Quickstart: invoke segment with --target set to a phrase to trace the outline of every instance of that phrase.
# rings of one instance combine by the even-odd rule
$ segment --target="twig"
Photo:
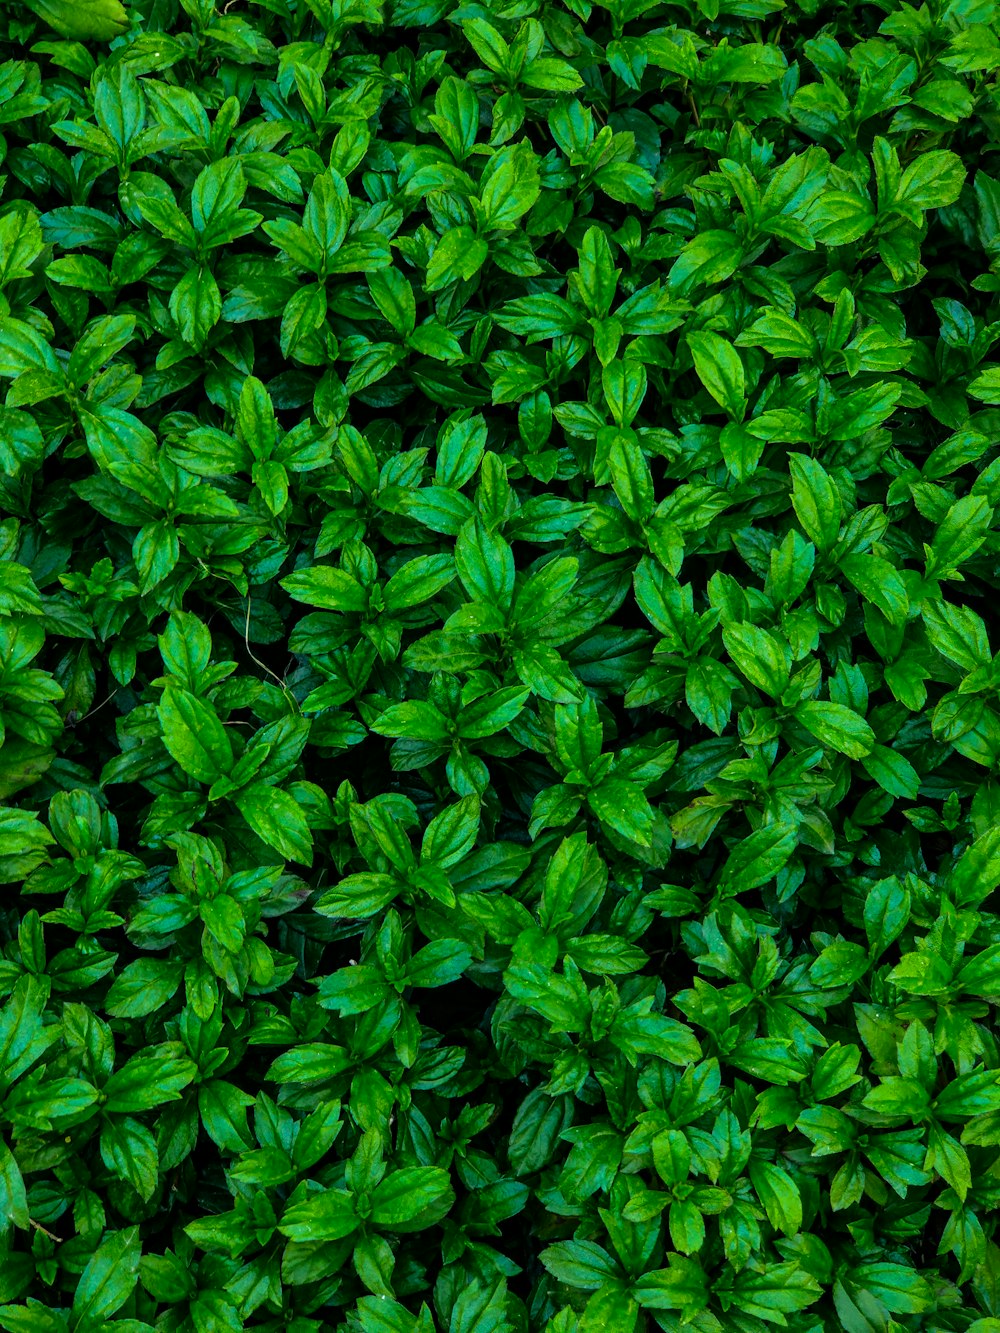
[[[256,656],[250,648],[248,636],[251,606],[251,600],[248,595],[247,599],[244,638],[246,650],[251,659],[264,671],[269,675],[284,689],[286,684],[281,677],[280,677]]]
[[[86,714],[82,718],[78,719],[77,726],[101,709],[115,697],[119,691],[120,687],[117,687],[102,703],[94,707]]]
[[[249,647],[249,626],[251,606],[251,599],[248,593],[247,599],[244,636],[245,647],[250,658],[278,684],[285,696],[298,710],[298,703],[288,688],[286,682],[257,657]]]
[[[50,1231],[34,1219],[29,1218],[30,1225],[36,1230],[40,1232],[56,1243],[62,1243],[62,1239]]]

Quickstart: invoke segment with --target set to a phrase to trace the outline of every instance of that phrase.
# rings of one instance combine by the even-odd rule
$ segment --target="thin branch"
[[[29,1218],[30,1226],[37,1230],[56,1243],[62,1243],[62,1238],[54,1234],[34,1219]]]
[[[78,725],[92,716],[115,698],[121,687],[117,687],[102,703],[94,707],[86,714],[78,720]]]
[[[257,657],[249,646],[249,628],[251,605],[251,599],[248,594],[247,599],[244,638],[246,650],[252,661],[256,664],[276,682],[286,697],[298,711],[298,702],[291,693],[287,686],[286,682]]]

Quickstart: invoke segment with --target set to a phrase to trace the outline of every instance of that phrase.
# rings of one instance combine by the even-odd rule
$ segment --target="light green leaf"
[[[210,783],[230,773],[234,760],[232,748],[227,732],[213,709],[190,691],[169,683],[157,708],[164,743],[171,756],[188,775],[201,782]]]
[[[308,866],[312,864],[312,836],[304,813],[293,797],[283,789],[259,782],[234,795],[233,800],[254,832],[266,843],[280,853],[282,857]]]

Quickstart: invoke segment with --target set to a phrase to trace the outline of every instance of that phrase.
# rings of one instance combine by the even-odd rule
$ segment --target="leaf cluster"
[[[1000,479],[1000,16],[987,0],[490,0],[137,0],[36,0],[0,10],[0,1329],[13,1333],[677,1333],[1000,1331],[1000,1055],[993,1007],[1000,997],[1000,671],[997,643]]]

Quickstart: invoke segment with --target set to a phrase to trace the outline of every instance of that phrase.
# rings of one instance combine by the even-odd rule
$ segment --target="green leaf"
[[[675,1254],[670,1254],[668,1268],[650,1271],[640,1276],[635,1285],[636,1299],[642,1308],[655,1310],[676,1310],[695,1315],[708,1307],[709,1293],[706,1275],[699,1263]]]
[[[307,865],[312,865],[313,848],[312,835],[301,807],[286,790],[259,781],[235,794],[233,799],[250,828],[269,846],[273,848],[284,858]]]
[[[315,1333],[329,1323],[343,1333],[812,1333],[997,1333],[1000,1297],[992,1158],[1000,1144],[1000,1062],[991,1020],[1000,998],[1000,660],[993,623],[1000,503],[1000,178],[995,178],[997,15],[981,0],[857,7],[761,0],[567,0],[564,5],[180,0],[123,9],[117,0],[29,0],[3,10],[0,67],[0,784],[0,1233],[0,1327],[15,1333]]]
[[[839,534],[841,517],[841,501],[839,491],[830,476],[817,460],[802,454],[789,454],[789,465],[793,481],[792,500],[796,515],[803,529],[821,552],[831,549]]]
[[[480,520],[476,519],[465,525],[458,535],[455,550],[455,560],[459,576],[469,596],[477,602],[484,602],[503,611],[509,610],[514,587],[514,569],[513,554],[507,542],[497,534],[491,533]]]
[[[597,1292],[589,1299],[578,1324],[580,1333],[632,1333],[637,1324],[638,1310],[636,1301],[633,1296],[616,1285]]]
[[[931,546],[932,567],[940,577],[947,577],[976,552],[986,539],[992,523],[994,512],[982,495],[966,495],[951,505],[935,534]]]
[[[462,709],[458,720],[457,735],[465,739],[480,739],[494,735],[508,726],[522,711],[529,694],[528,688],[510,687],[484,696]]]
[[[100,1139],[100,1150],[102,1162],[114,1176],[130,1185],[146,1203],[151,1199],[157,1188],[160,1163],[156,1142],[150,1128],[129,1115],[104,1124]]]
[[[867,895],[864,907],[864,923],[869,944],[876,956],[882,953],[901,933],[909,918],[911,907],[910,894],[895,877],[890,877],[875,884]]]
[[[862,758],[862,764],[871,777],[890,795],[915,801],[919,793],[920,783],[920,775],[907,758],[895,750],[875,743],[870,753]]]
[[[351,1065],[350,1055],[344,1047],[322,1043],[306,1043],[294,1047],[278,1056],[269,1067],[266,1078],[282,1083],[298,1083],[309,1084],[333,1079]]]
[[[798,845],[798,830],[794,825],[779,822],[764,826],[736,845],[725,864],[719,883],[719,891],[728,897],[757,888],[771,880],[787,863]]]
[[[83,1270],[75,1290],[70,1317],[70,1327],[74,1330],[96,1326],[108,1319],[124,1305],[135,1287],[138,1278],[140,1254],[139,1229],[134,1226],[110,1234],[93,1253]]]
[[[366,1012],[389,997],[390,989],[378,969],[373,966],[361,964],[340,971],[322,979],[319,988],[319,1002],[322,1007],[331,1009],[344,1015]]]
[[[431,599],[444,589],[456,576],[455,564],[449,555],[419,557],[408,562],[389,579],[383,590],[383,599],[387,610],[391,612],[418,605]]]
[[[407,981],[414,986],[425,988],[445,985],[457,980],[471,961],[472,955],[468,946],[459,940],[435,940],[417,951],[411,959],[406,968]]]
[[[896,207],[921,210],[949,206],[957,200],[966,176],[965,167],[956,153],[942,150],[922,153],[915,158],[902,174],[893,202]]]
[[[428,264],[427,273],[427,290],[434,292],[460,281],[469,281],[480,271],[488,255],[489,251],[486,240],[478,236],[466,224],[450,228],[438,241]]]
[[[541,191],[541,185],[536,157],[526,142],[501,149],[491,158],[479,199],[479,206],[483,230],[507,230],[513,228],[517,222],[535,203]]]
[[[1000,883],[1000,828],[994,827],[986,831],[966,848],[949,874],[948,886],[959,906],[981,903]]]
[[[736,237],[731,231],[714,229],[700,232],[686,244],[670,270],[668,281],[670,286],[678,296],[686,296],[700,285],[715,285],[728,279],[740,265],[741,250]]]
[[[335,1241],[351,1235],[361,1224],[355,1210],[353,1196],[345,1190],[327,1189],[285,1209],[278,1226],[279,1233],[295,1241]]]
[[[875,736],[869,724],[852,709],[840,704],[821,701],[809,701],[795,707],[795,718],[822,744],[853,759],[863,759],[871,754],[875,745]]]
[[[686,335],[693,356],[696,371],[706,389],[734,420],[741,420],[746,410],[746,389],[744,369],[739,355],[732,345],[718,334],[706,331]]]
[[[16,1160],[6,1143],[0,1142],[0,1229],[7,1233],[13,1225],[25,1231],[29,1229],[30,1221],[26,1190],[21,1171]]]
[[[766,630],[750,624],[731,624],[723,632],[723,640],[731,659],[744,676],[760,689],[777,699],[788,685],[792,663],[791,654],[787,645]]]
[[[904,581],[893,565],[877,556],[864,554],[851,554],[843,557],[839,562],[840,569],[866,600],[876,606],[893,626],[906,624],[909,608],[909,601]]]
[[[619,1265],[604,1248],[592,1241],[581,1239],[548,1245],[539,1256],[546,1270],[560,1281],[580,1290],[596,1290],[607,1282],[620,1276]]]
[[[347,613],[359,613],[365,610],[367,603],[367,592],[347,571],[329,566],[315,566],[282,578],[281,585],[293,599],[322,609]]]
[[[985,367],[968,385],[967,391],[972,397],[989,404],[1000,404],[1000,366],[990,366]]]
[[[801,1229],[803,1218],[803,1207],[799,1190],[789,1173],[781,1167],[765,1161],[752,1161],[750,1165],[750,1177],[758,1197],[772,1226],[786,1236],[791,1237]]]
[[[169,309],[177,325],[179,336],[194,349],[199,350],[203,347],[209,335],[222,316],[222,299],[216,279],[209,269],[199,264],[188,269],[170,294]]]
[[[30,325],[16,319],[0,316],[0,376],[12,378],[32,370],[40,370],[57,373],[59,366],[51,347],[38,331]]]
[[[389,1230],[402,1231],[421,1229],[444,1216],[451,1206],[455,1197],[448,1172],[439,1167],[407,1167],[391,1173],[377,1186],[372,1195],[372,1222]]]
[[[860,1265],[850,1272],[850,1283],[852,1287],[869,1292],[885,1305],[893,1314],[920,1313],[931,1308],[933,1299],[929,1285],[916,1271],[901,1264],[879,1262]]]
[[[624,837],[643,846],[652,846],[655,813],[645,795],[637,785],[629,781],[616,778],[608,778],[592,790],[588,795],[589,804],[600,821]]]
[[[141,1111],[178,1099],[183,1089],[190,1085],[197,1073],[197,1068],[191,1060],[182,1057],[146,1058],[136,1056],[108,1079],[104,1086],[104,1106],[107,1113]]]
[[[109,990],[105,1002],[105,1010],[114,1017],[144,1017],[163,1008],[176,992],[182,980],[183,966],[180,962],[167,959],[139,959],[127,965],[116,977]]]
[[[220,777],[228,775],[234,762],[232,747],[224,726],[210,706],[188,690],[170,683],[165,690],[157,709],[164,745],[171,756],[188,775],[201,782],[211,783]]]
[[[743,1313],[773,1323],[785,1324],[784,1315],[805,1309],[819,1299],[823,1289],[813,1276],[793,1262],[766,1265],[759,1273],[748,1269],[737,1275],[733,1285],[733,1295],[738,1309]]]

